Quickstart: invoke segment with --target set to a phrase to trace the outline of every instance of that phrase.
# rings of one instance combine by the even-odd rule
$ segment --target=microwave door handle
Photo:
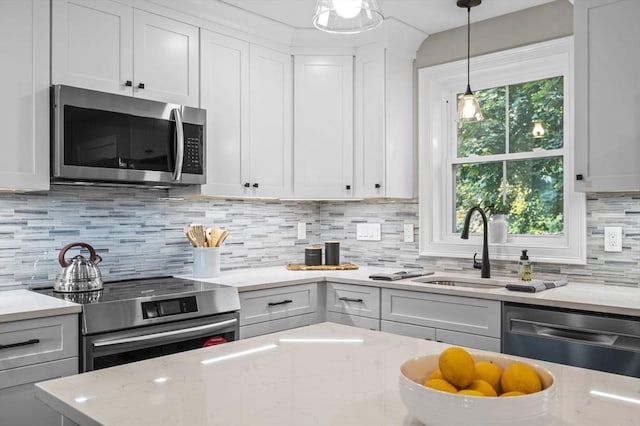
[[[181,108],[174,108],[173,111],[175,117],[176,129],[175,150],[176,158],[175,165],[175,169],[173,175],[173,179],[176,181],[180,181],[182,176],[182,170],[184,158],[184,130],[183,126]]]

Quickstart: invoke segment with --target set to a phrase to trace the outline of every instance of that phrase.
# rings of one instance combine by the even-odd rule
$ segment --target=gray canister
[[[317,266],[322,264],[322,248],[319,246],[312,246],[308,247],[305,247],[305,266]]]
[[[325,265],[340,265],[340,241],[325,241]]]

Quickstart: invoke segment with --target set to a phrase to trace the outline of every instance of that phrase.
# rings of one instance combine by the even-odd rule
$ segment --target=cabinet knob
[[[374,185],[376,189],[377,189],[381,188],[381,184],[377,183]]]
[[[346,185],[346,190],[351,190],[351,185]]]
[[[581,174],[577,174],[576,176],[576,180],[580,180],[579,181],[583,180],[583,175]]]
[[[132,87],[133,84],[131,80],[127,80],[124,84],[124,86],[128,87]]]
[[[249,188],[250,187],[250,183],[249,182],[245,182],[243,186],[246,188]]]
[[[258,183],[254,183],[252,186],[255,188],[258,188],[259,186],[259,184]]]
[[[145,89],[145,84],[141,82],[142,83],[139,83],[137,87],[139,88],[137,89]]]

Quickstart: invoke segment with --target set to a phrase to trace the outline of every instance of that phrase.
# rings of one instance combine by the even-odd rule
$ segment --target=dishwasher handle
[[[517,334],[521,334],[544,337],[557,340],[589,344],[614,348],[616,347],[616,342],[620,336],[616,334],[598,332],[598,331],[587,330],[553,324],[544,323],[520,319],[511,318],[510,321],[510,332]]]

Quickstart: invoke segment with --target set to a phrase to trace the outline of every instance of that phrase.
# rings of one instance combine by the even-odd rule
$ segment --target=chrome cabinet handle
[[[341,297],[338,299],[342,301],[353,302],[362,303],[365,301],[362,299],[357,299],[345,297]]]
[[[28,339],[30,340],[20,342],[3,345],[0,345],[0,350],[5,349],[7,349],[17,347],[30,345],[39,343],[41,341],[38,339]]]
[[[288,299],[280,302],[270,302],[269,301],[268,306],[274,306],[291,303],[294,301]]]
[[[113,346],[122,344],[139,342],[165,338],[167,337],[178,336],[200,331],[214,331],[225,328],[228,326],[236,323],[238,319],[233,319],[223,321],[216,323],[203,325],[189,328],[170,331],[126,338],[98,341],[93,343],[93,348],[99,348]]]
[[[175,108],[171,111],[173,111],[175,117],[176,129],[176,139],[175,143],[176,157],[175,169],[173,175],[173,179],[178,182],[181,178],[184,158],[184,131],[183,127],[182,114],[180,108]]]

